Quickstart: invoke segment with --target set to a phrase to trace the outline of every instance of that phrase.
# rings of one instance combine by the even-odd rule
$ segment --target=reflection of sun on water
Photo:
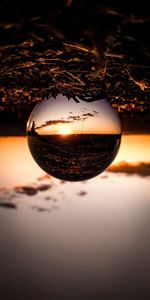
[[[63,135],[68,135],[72,133],[70,128],[69,127],[65,125],[60,125],[62,126],[59,126],[58,130],[58,134]]]

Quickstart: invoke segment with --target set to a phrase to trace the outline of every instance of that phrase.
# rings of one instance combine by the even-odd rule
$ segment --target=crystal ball
[[[37,164],[46,172],[50,175],[62,180],[75,181],[87,180],[92,178],[103,172],[112,162],[116,156],[118,151],[121,139],[121,123],[118,114],[113,108],[107,99],[92,100],[88,102],[81,100],[76,101],[72,98],[68,100],[66,96],[60,94],[55,98],[45,98],[35,106],[29,118],[27,125],[27,136],[29,148],[32,155]]]

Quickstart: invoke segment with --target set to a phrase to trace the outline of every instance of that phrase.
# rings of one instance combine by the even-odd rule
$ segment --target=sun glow
[[[68,126],[64,125],[61,125],[59,128],[58,133],[61,135],[67,135],[71,134],[71,130]]]

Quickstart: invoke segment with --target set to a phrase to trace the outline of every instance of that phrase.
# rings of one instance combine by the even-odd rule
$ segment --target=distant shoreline
[[[128,135],[135,134],[135,135],[140,134],[150,134],[150,114],[144,114],[140,113],[142,114],[132,115],[133,116],[126,114],[119,114],[122,123],[123,133],[124,135]],[[15,114],[12,120],[11,116],[11,113],[5,116],[2,113],[0,120],[0,136],[26,136],[26,125],[29,115],[29,113],[22,115],[20,119],[17,119],[17,117]]]
[[[20,122],[16,122],[18,123],[1,123],[0,126],[0,137],[22,137],[20,136],[25,137],[26,135],[26,126],[21,126]],[[122,134],[125,135],[150,135],[150,124],[145,124],[144,128],[139,129],[132,125],[129,132],[129,128],[125,128],[127,127],[123,124],[123,130]],[[45,135],[41,134],[44,136],[47,136]],[[20,125],[20,129],[19,127]]]

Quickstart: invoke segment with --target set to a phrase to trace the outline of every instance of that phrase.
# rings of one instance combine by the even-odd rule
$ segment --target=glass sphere
[[[55,98],[52,97],[48,99],[44,98],[33,110],[29,118],[27,125],[27,135],[29,148],[33,157],[39,166],[47,173],[59,179],[71,181],[78,181],[90,179],[96,176],[105,170],[111,163],[114,159],[118,151],[121,138],[121,125],[119,117],[117,113],[106,99],[102,99],[91,102],[87,102],[80,100],[77,102],[72,98],[68,100],[67,96],[59,95]]]

